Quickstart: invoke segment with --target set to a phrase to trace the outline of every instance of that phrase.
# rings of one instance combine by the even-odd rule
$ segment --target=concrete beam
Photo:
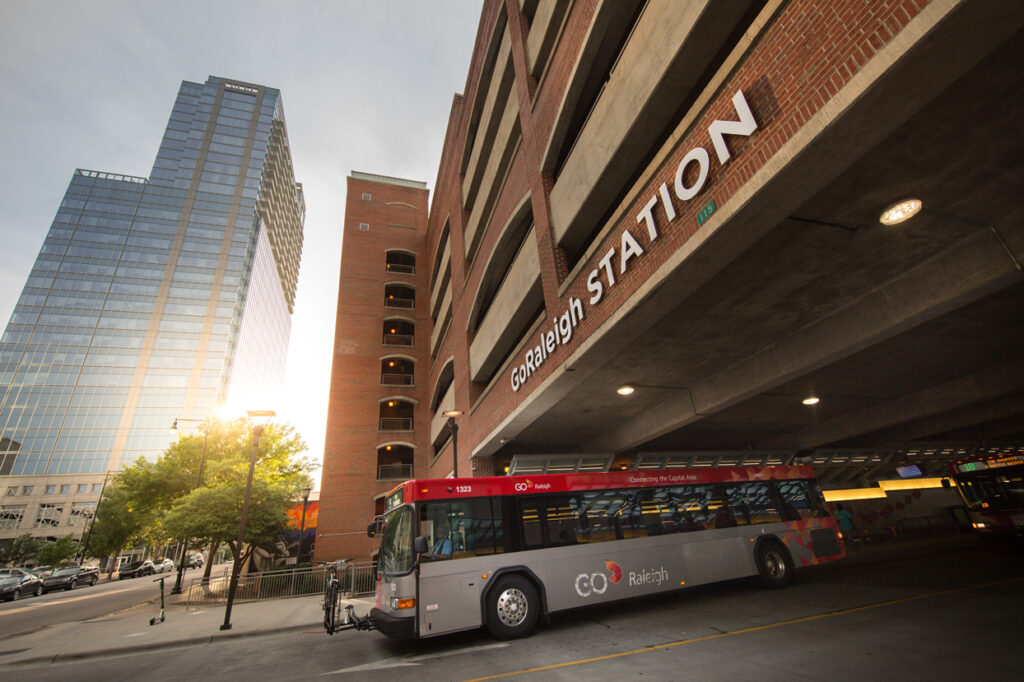
[[[586,443],[586,447],[617,451],[629,449],[821,368],[1019,281],[1022,275],[1013,267],[1000,244],[985,230],[974,234],[899,277],[878,287],[857,301],[739,363],[687,389],[668,396],[641,418],[630,420]],[[949,277],[950,272],[960,273],[959,277]]]

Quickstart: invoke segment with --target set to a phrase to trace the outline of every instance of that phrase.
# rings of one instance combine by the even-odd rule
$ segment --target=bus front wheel
[[[533,632],[539,613],[539,601],[536,590],[529,581],[519,575],[512,575],[501,578],[488,594],[487,601],[487,628],[496,637],[504,640],[525,637]]]
[[[762,585],[769,588],[779,588],[784,587],[791,583],[793,578],[793,570],[792,560],[787,550],[781,545],[775,542],[765,542],[758,547],[756,561]]]

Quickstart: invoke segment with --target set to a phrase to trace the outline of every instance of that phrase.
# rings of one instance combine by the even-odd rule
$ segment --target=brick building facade
[[[874,450],[842,476],[876,476],[881,443],[961,438],[966,427],[998,437],[1019,434],[1019,423],[991,400],[1024,389],[1024,370],[1011,359],[1022,332],[1004,321],[1020,317],[1020,260],[1024,238],[1004,172],[1020,170],[1019,145],[1003,135],[1024,104],[996,93],[1020,81],[1024,8],[1019,3],[894,0],[716,2],[487,0],[464,92],[454,100],[425,234],[417,245],[417,285],[429,294],[429,311],[417,307],[417,402],[415,477],[438,478],[452,474],[452,442],[443,412],[458,409],[459,474],[477,476],[593,468],[774,463],[861,448]],[[373,510],[365,490],[343,477],[330,426],[323,499],[350,500],[363,526]],[[930,207],[907,228],[881,229],[877,216],[886,205],[909,196]],[[978,174],[970,149],[991,151],[998,173]],[[339,315],[338,347],[360,334],[343,310]],[[385,434],[369,433],[359,456],[369,456]],[[341,283],[349,277],[348,218]],[[339,386],[332,384],[331,425],[342,423],[333,402]],[[957,334],[968,315],[978,334]],[[367,384],[366,401],[386,394]]]
[[[426,466],[427,439],[421,424],[429,419],[424,388],[429,367],[428,343],[430,328],[426,305],[429,295],[426,250],[427,192],[425,183],[355,172],[348,179],[337,318],[316,547],[316,557],[366,556],[373,546],[364,531],[373,514],[373,501],[399,481],[407,479]]]

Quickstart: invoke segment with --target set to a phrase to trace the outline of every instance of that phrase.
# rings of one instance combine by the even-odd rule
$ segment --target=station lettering
[[[599,304],[606,294],[659,237],[659,230],[668,227],[677,218],[682,205],[699,195],[707,183],[711,167],[711,156],[706,148],[698,146],[683,155],[676,167],[671,187],[665,181],[655,189],[635,217],[638,231],[635,235],[627,226],[620,234],[617,247],[613,245],[602,255],[596,267],[589,272],[586,281],[589,297],[588,304],[592,306]],[[559,317],[553,318],[553,330],[541,333],[539,344],[526,352],[523,362],[511,371],[511,386],[513,391],[518,391],[526,381],[548,358],[558,346],[568,343],[576,326],[584,317],[584,309],[579,299],[570,297],[568,310]],[[707,131],[719,165],[724,166],[732,157],[725,139],[726,135],[748,137],[757,130],[758,124],[743,93],[740,89],[731,97],[737,120],[715,120],[708,127]],[[696,169],[696,176],[687,184],[687,173],[692,166]]]

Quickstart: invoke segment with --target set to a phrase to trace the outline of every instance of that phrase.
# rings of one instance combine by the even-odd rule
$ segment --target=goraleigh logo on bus
[[[624,577],[623,567],[611,560],[605,560],[607,575],[603,572],[583,573],[577,575],[574,581],[574,588],[578,595],[585,598],[593,594],[602,595],[607,591],[609,584],[618,584]],[[637,587],[648,585],[655,585],[659,586],[668,581],[668,571],[663,565],[656,569],[649,568],[638,571],[628,571],[628,586]]]

